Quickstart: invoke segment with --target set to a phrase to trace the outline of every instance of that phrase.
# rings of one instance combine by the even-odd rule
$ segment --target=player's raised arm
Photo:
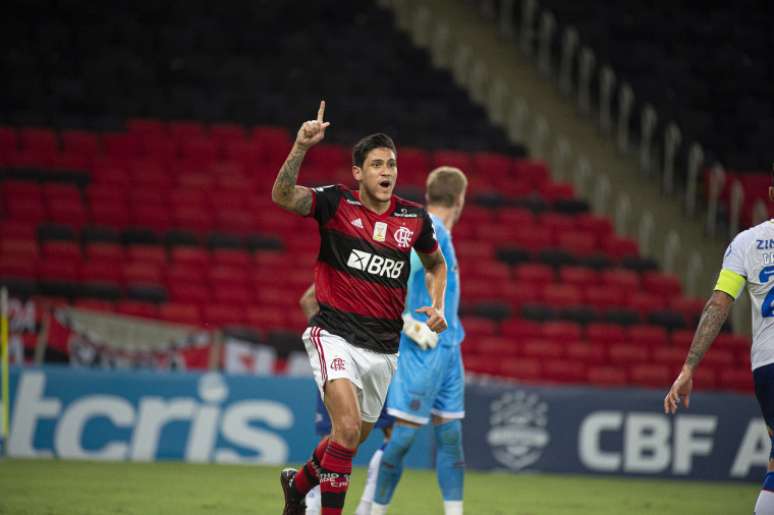
[[[429,255],[419,251],[417,253],[425,269],[427,275],[430,276],[427,286],[432,302],[432,306],[423,306],[416,311],[428,315],[426,323],[429,328],[437,333],[441,333],[447,328],[447,324],[444,313],[444,304],[447,272],[446,261],[439,247]]]
[[[689,406],[693,383],[692,378],[694,371],[703,357],[714,341],[727,318],[734,300],[732,296],[723,291],[715,290],[705,306],[684,364],[681,371],[671,387],[664,400],[664,413],[676,413],[681,398],[685,407]]]
[[[323,121],[325,106],[325,101],[321,101],[316,119],[304,122],[298,132],[293,146],[285,162],[279,171],[272,190],[272,200],[281,207],[305,216],[310,213],[313,201],[312,192],[308,187],[296,185],[301,164],[308,149],[324,139],[325,130],[331,123]]]

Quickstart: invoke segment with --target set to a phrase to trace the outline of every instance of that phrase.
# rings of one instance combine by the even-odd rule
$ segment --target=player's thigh
[[[444,419],[445,421],[464,418],[464,368],[460,350],[457,345],[456,347],[446,347],[443,349],[445,353],[443,379],[434,399],[432,410],[434,417],[434,421]]]
[[[364,422],[375,423],[380,418],[390,385],[394,377],[397,365],[397,356],[393,354],[384,354],[362,349],[357,349],[356,361],[358,365],[362,388],[361,403],[361,411]]]
[[[359,394],[358,389],[352,382],[345,378],[339,378],[331,380],[326,383],[324,403],[330,415],[334,433],[343,426],[350,428],[356,427],[360,428],[362,421],[360,410]]]

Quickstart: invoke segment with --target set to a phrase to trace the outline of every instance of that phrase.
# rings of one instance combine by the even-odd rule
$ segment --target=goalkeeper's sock
[[[461,502],[463,498],[464,466],[464,457],[462,443],[462,425],[459,419],[434,426],[437,453],[436,462],[436,469],[438,481],[444,501],[458,501],[461,509]],[[453,506],[451,511],[446,511],[447,515],[455,513]]]
[[[319,472],[322,459],[329,442],[329,438],[325,437],[319,442],[312,455],[311,459],[304,464],[297,472],[292,482],[293,490],[298,494],[298,499],[303,499],[310,490],[319,484]]]
[[[403,459],[413,442],[419,429],[398,423],[394,427],[390,440],[384,450],[379,468],[375,494],[373,499],[374,505],[387,506],[390,502],[396,486],[400,479],[403,467]]]
[[[379,468],[384,448],[386,446],[386,442],[381,448],[376,451],[370,460],[367,475],[366,484],[359,504],[355,512],[355,515],[370,515],[371,511],[371,504],[373,500]]]
[[[321,462],[320,474],[321,502],[322,508],[321,515],[341,515],[349,483],[352,466],[352,458],[357,450],[345,447],[333,441],[330,441]]]
[[[760,492],[755,506],[754,515],[774,515],[774,472],[767,472],[762,489]]]

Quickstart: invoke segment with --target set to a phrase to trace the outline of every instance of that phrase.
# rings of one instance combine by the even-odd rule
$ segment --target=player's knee
[[[341,418],[334,423],[334,429],[335,439],[345,446],[350,448],[354,448],[358,446],[360,442],[361,428],[361,421],[359,417],[349,416],[341,417]]]
[[[437,447],[449,453],[461,453],[462,449],[462,425],[460,420],[453,420],[442,424],[436,425],[434,429]]]

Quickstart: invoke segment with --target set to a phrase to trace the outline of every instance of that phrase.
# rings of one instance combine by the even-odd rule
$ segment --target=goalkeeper
[[[401,475],[403,459],[411,446],[420,427],[432,420],[434,426],[437,476],[444,503],[445,515],[462,514],[464,460],[462,444],[461,420],[464,416],[464,373],[460,350],[464,333],[458,314],[460,294],[458,266],[450,232],[463,211],[467,180],[461,169],[443,166],[434,170],[428,175],[426,192],[427,210],[432,220],[438,242],[447,264],[447,282],[444,312],[449,328],[440,335],[432,331],[424,324],[425,316],[415,310],[429,304],[430,297],[426,285],[424,270],[418,257],[412,250],[411,267],[404,319],[404,328],[401,336],[397,371],[390,386],[386,403],[388,413],[397,419],[391,437],[382,453],[371,514],[376,515],[385,513]]]

